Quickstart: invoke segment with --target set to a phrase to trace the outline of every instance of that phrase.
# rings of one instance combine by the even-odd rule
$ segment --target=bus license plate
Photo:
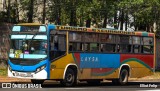
[[[32,74],[30,73],[16,73],[16,76],[27,77],[32,77]]]

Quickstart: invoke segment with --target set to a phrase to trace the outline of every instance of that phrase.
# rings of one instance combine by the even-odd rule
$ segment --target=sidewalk
[[[0,76],[0,82],[30,82],[30,80],[28,79],[24,79],[16,78],[12,78],[4,76]]]
[[[140,78],[131,78],[128,80],[133,81],[146,82],[160,82],[160,72],[155,72],[154,75],[144,77]]]

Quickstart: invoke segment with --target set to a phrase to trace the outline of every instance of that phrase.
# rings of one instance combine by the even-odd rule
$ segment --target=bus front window
[[[46,50],[47,52],[47,41],[37,40],[33,41],[32,41],[30,48],[29,46],[30,49],[29,49],[31,52],[31,54],[47,54]]]
[[[8,57],[15,58],[45,58],[47,55],[47,41],[45,40],[35,40],[35,39],[31,41],[32,40],[18,40],[12,39],[11,42],[12,43],[10,51],[10,56]]]

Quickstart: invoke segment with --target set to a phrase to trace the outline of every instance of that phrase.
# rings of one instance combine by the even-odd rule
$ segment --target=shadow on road
[[[80,83],[79,83],[75,86],[71,88],[83,87],[81,88],[90,87],[102,87],[100,88],[104,87],[107,88],[105,87],[112,88],[140,88],[140,84],[142,86],[146,85],[150,86],[149,85],[151,86],[152,84],[153,87],[150,88],[154,88],[154,84],[155,85],[157,85],[157,88],[160,88],[160,82],[128,82],[128,84],[124,85],[115,85],[111,83],[113,82],[102,82],[101,84],[91,85],[84,82]],[[44,88],[65,88],[62,86],[58,83],[54,84],[56,83],[46,83],[41,86]],[[66,87],[69,88],[71,87]]]

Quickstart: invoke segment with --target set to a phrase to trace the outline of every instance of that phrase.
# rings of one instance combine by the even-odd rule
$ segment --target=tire
[[[89,80],[86,82],[90,85],[100,85],[101,81],[102,80]]]
[[[118,85],[126,85],[128,82],[129,73],[128,70],[124,69],[122,69],[120,73],[119,79],[113,79],[112,82],[113,84]]]
[[[61,85],[66,86],[66,87],[75,86],[77,82],[77,76],[76,78],[77,74],[78,73],[76,73],[70,68],[68,68],[65,74],[65,78],[64,79],[60,81]]]
[[[31,82],[34,84],[43,84],[45,80],[43,80],[31,79]]]

